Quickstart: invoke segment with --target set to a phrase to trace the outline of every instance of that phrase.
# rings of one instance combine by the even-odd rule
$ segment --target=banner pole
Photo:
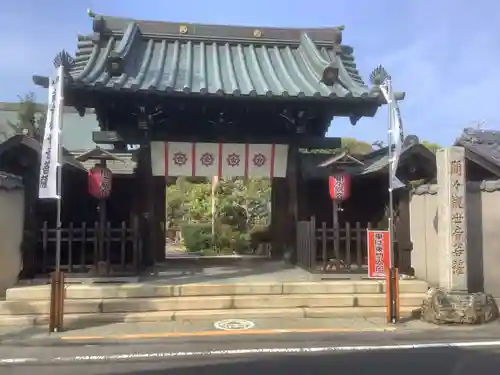
[[[394,230],[394,224],[393,195],[395,172],[393,169],[393,160],[394,154],[392,149],[394,142],[394,136],[393,132],[395,131],[394,120],[394,109],[395,109],[391,78],[389,76],[386,81],[387,88],[389,101],[388,99],[388,137],[389,181],[389,201],[388,220],[389,242],[389,251],[390,257],[388,274],[386,276],[386,293],[388,293],[387,300],[389,304],[388,309],[391,323],[397,323],[398,318],[397,305],[398,296],[396,294],[398,289],[397,284],[398,280],[394,279],[398,272],[395,272]]]
[[[56,188],[58,197],[56,201],[56,250],[55,269],[53,287],[55,289],[51,295],[55,300],[52,305],[54,306],[53,319],[54,319],[53,332],[59,332],[63,327],[64,293],[64,275],[61,271],[61,253],[62,231],[62,222],[61,218],[62,204],[62,181],[63,159],[62,131],[63,125],[64,97],[64,69],[62,65],[57,69],[58,83],[58,88],[59,96],[56,104],[58,120],[57,122],[58,130],[58,154],[57,175]]]
[[[61,260],[61,227],[62,225],[61,220],[62,198],[62,177],[63,157],[62,134],[62,127],[64,100],[64,95],[63,91],[64,83],[64,76],[63,67],[61,66],[56,70],[60,80],[58,81],[60,97],[57,99],[59,100],[58,107],[58,135],[59,139],[58,150],[58,156],[57,191],[58,196],[57,201],[56,223],[57,227],[56,238],[56,272],[60,272]]]

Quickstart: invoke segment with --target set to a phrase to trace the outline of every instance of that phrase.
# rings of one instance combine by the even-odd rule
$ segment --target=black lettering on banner
[[[41,171],[40,179],[39,183],[41,188],[47,188],[50,170],[53,162],[51,155],[52,155],[52,136],[54,128],[54,119],[56,104],[57,84],[60,77],[56,77],[52,82],[51,93],[51,101],[47,117],[49,120],[47,125],[46,134],[44,134],[44,143],[46,147],[46,152],[44,153],[45,159],[42,166]]]

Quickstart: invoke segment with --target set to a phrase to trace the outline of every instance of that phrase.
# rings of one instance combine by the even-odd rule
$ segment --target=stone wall
[[[468,283],[471,291],[483,291],[493,294],[495,298],[500,298],[500,180],[498,181],[468,182],[466,198],[467,210],[468,252]],[[438,194],[438,185],[422,185],[413,192],[410,205],[411,231],[413,245],[412,262],[417,277],[428,282],[432,286],[437,286],[439,282],[439,273],[437,248],[438,244]]]
[[[24,219],[24,191],[20,179],[15,176],[0,172],[0,297],[4,295],[6,290],[17,283],[18,275],[22,268],[21,245],[23,235]]]

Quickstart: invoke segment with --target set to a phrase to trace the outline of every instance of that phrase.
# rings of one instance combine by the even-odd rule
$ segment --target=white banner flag
[[[391,131],[391,143],[389,147],[394,147],[392,155],[392,159],[390,162],[390,170],[393,180],[396,176],[397,169],[400,155],[402,151],[402,146],[404,138],[403,124],[400,112],[399,106],[396,100],[391,87],[389,87],[391,81],[386,81],[386,84],[379,86],[388,104],[390,110],[389,115],[392,117],[390,133]]]
[[[62,66],[57,69],[56,77],[50,79],[49,88],[48,108],[46,116],[46,122],[44,132],[44,136],[42,144],[39,186],[39,199],[55,199],[59,198],[57,188],[57,173],[58,165],[63,161],[59,161],[60,132],[61,127],[63,104],[63,82],[64,74]]]
[[[395,147],[393,167],[393,174],[395,177],[396,173],[398,164],[400,155],[401,155],[403,142],[404,141],[403,124],[398,104],[393,95],[393,109],[394,115],[393,128],[392,130]]]

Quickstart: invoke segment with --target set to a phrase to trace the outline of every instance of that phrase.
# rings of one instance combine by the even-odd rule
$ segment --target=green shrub
[[[245,231],[240,231],[232,226],[227,224],[217,223],[215,229],[215,238],[212,239],[212,228],[211,223],[191,223],[187,224],[181,224],[180,228],[187,252],[198,252],[206,254],[211,254],[215,251],[220,254],[226,254],[241,253],[249,247],[250,243],[250,234]],[[214,239],[215,243],[211,243]]]
[[[206,250],[211,248],[212,242],[212,236],[211,234],[212,228],[210,223],[191,223],[187,224],[181,224],[181,231],[184,242],[185,247],[188,252],[202,252]]]
[[[226,224],[220,224],[216,225],[215,246],[218,252],[224,254],[233,254],[234,252],[239,253],[243,251],[247,247],[248,243],[246,234],[242,232],[230,225]]]

